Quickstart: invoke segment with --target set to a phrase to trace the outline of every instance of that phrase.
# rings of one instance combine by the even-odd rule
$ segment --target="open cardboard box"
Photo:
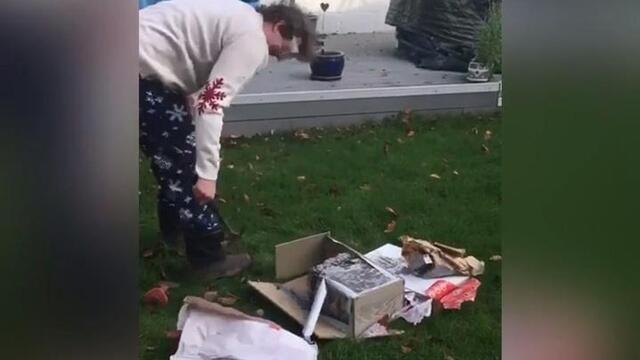
[[[302,325],[306,324],[309,313],[308,309],[303,306],[296,294],[309,294],[313,295],[309,288],[308,272],[311,268],[327,259],[343,252],[348,252],[360,258],[383,273],[388,274],[391,280],[384,284],[357,294],[348,305],[349,309],[348,322],[339,321],[321,314],[315,327],[314,333],[318,339],[353,338],[361,338],[366,330],[386,316],[390,317],[403,307],[404,281],[371,262],[358,252],[346,245],[332,238],[329,232],[318,234],[277,245],[275,251],[276,279],[289,281],[283,283],[259,282],[249,281],[249,285]]]

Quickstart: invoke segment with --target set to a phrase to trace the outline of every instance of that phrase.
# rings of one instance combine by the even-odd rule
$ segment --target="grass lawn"
[[[437,118],[414,118],[412,124],[416,135],[408,136],[400,119],[390,119],[382,124],[368,124],[356,127],[306,131],[310,139],[302,139],[292,133],[232,140],[227,140],[223,147],[224,160],[218,190],[223,199],[222,214],[230,225],[243,235],[237,246],[253,255],[254,263],[250,271],[241,277],[221,280],[213,284],[199,283],[184,276],[186,259],[157,251],[152,257],[140,257],[140,296],[165,275],[182,286],[172,290],[169,307],[156,312],[140,307],[140,353],[142,359],[167,359],[171,352],[164,331],[174,330],[182,298],[187,295],[201,296],[208,288],[241,297],[235,306],[249,313],[263,308],[266,317],[299,335],[302,328],[242,282],[246,280],[272,280],[274,276],[274,245],[300,237],[330,230],[334,237],[365,253],[387,242],[399,244],[398,237],[404,234],[466,248],[470,254],[486,261],[486,269],[476,302],[464,304],[462,310],[438,314],[415,327],[400,319],[392,323],[393,328],[406,330],[404,336],[361,341],[337,340],[320,343],[321,359],[421,359],[472,360],[501,358],[501,268],[499,262],[488,261],[489,256],[501,253],[499,218],[501,199],[501,149],[500,114],[444,116]],[[144,161],[140,171],[140,249],[152,247],[158,237],[155,210],[155,183]],[[388,234],[384,231],[392,217],[384,208],[391,207],[399,214],[396,230]],[[409,347],[411,352],[403,353],[401,346]],[[485,139],[487,129],[493,134]]]

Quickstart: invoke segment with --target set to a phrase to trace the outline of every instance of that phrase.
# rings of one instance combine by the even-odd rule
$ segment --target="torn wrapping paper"
[[[471,301],[471,302],[475,301],[477,290],[481,284],[479,280],[474,278],[471,278],[459,287],[446,295],[440,299],[440,301],[444,309],[454,309],[459,310],[463,302]]]
[[[484,263],[473,256],[466,256],[465,250],[438,243],[413,238],[405,235],[401,237],[402,243],[402,255],[405,259],[410,270],[422,276],[427,276],[432,278],[458,274],[459,275],[475,276],[484,273]]]
[[[425,317],[431,316],[432,306],[432,299],[425,298],[414,292],[407,292],[405,295],[405,300],[407,301],[408,305],[404,307],[401,311],[394,315],[394,319],[399,317],[412,324],[415,325],[419,324]]]
[[[431,286],[425,293],[426,296],[434,300],[439,301],[443,297],[451,292],[458,287],[454,284],[445,280],[439,280]]]
[[[186,297],[178,317],[178,330],[182,331],[178,348],[175,354],[171,356],[169,360],[199,360],[222,359],[251,360],[271,360],[290,359],[315,360],[318,356],[318,349],[316,345],[310,344],[303,339],[285,330],[278,325],[268,320],[247,315],[237,310],[230,308],[195,297]]]

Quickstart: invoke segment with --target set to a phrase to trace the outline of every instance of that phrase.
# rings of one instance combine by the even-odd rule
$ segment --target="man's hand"
[[[200,205],[204,205],[214,200],[216,192],[216,180],[210,180],[199,178],[194,187],[193,188],[194,198]]]

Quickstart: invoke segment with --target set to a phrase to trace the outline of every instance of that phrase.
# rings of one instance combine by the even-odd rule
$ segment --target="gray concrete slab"
[[[397,56],[395,52],[396,42],[394,33],[368,33],[362,34],[329,35],[325,40],[325,49],[330,50],[339,50],[345,52],[346,57],[345,68],[342,80],[330,82],[309,80],[310,70],[309,65],[292,60],[288,60],[280,62],[272,61],[268,67],[255,76],[241,93],[246,94],[320,90],[355,89],[373,87],[392,87],[467,83],[464,78],[465,74],[445,71],[436,71],[418,68],[412,63]]]

